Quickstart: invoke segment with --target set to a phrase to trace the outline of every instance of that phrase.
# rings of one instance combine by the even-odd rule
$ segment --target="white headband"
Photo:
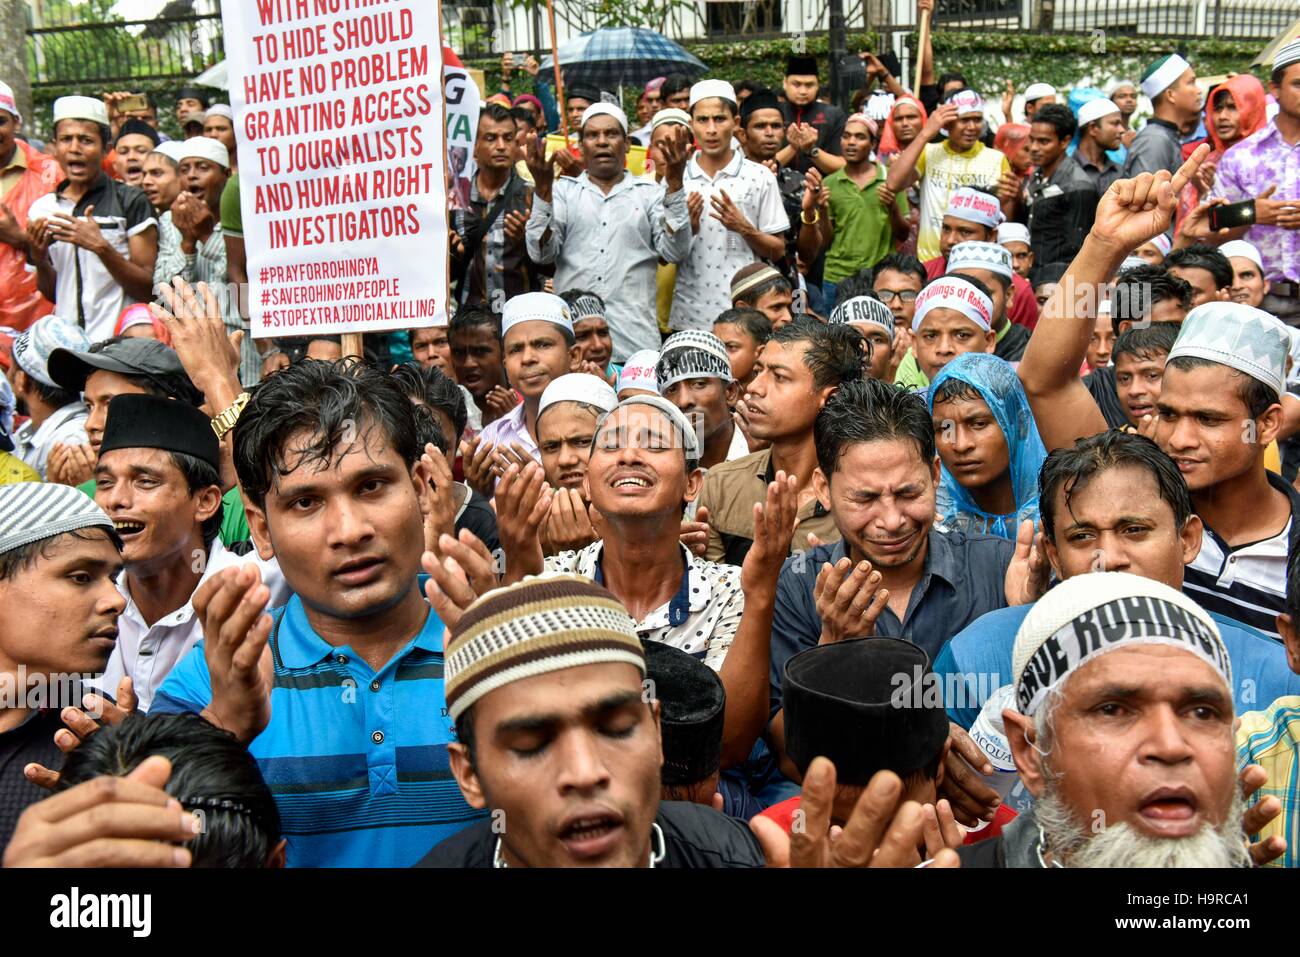
[[[935,308],[948,308],[959,312],[986,332],[991,330],[993,307],[992,300],[968,281],[960,277],[946,276],[927,284],[917,297],[912,330],[917,331],[926,315]]]
[[[853,324],[858,323],[875,325],[885,330],[891,343],[895,336],[895,324],[893,314],[883,302],[870,296],[863,295],[851,298],[835,306],[830,315],[828,324],[833,325],[843,323]]]
[[[1109,651],[1138,644],[1158,644],[1178,648],[1198,657],[1216,671],[1230,690],[1232,686],[1230,658],[1214,620],[1192,600],[1163,583],[1124,572],[1079,574],[1060,583],[1030,608],[1015,637],[1012,665],[1017,707],[1021,714],[1033,716],[1053,692],[1084,664]]]
[[[978,223],[988,227],[998,227],[1005,219],[997,198],[991,194],[969,187],[960,187],[952,193],[944,213],[966,221]]]

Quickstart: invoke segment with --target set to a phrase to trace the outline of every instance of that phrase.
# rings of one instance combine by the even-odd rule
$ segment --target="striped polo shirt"
[[[276,610],[270,643],[274,666],[270,722],[249,748],[275,798],[281,816],[289,866],[409,867],[445,838],[487,814],[466,804],[450,771],[447,745],[456,739],[444,698],[443,624],[431,609],[421,632],[377,673],[348,646],[333,647],[311,629],[300,598],[294,595],[285,607]],[[156,694],[151,713],[199,712],[210,703],[212,691],[201,642],[178,664]]]
[[[1265,472],[1270,485],[1287,496],[1291,506],[1292,519],[1276,534],[1266,539],[1232,548],[1207,524],[1199,553],[1193,563],[1186,567],[1183,590],[1207,611],[1218,613],[1249,625],[1277,640],[1281,640],[1276,625],[1276,616],[1285,611],[1286,579],[1289,549],[1294,548],[1300,532],[1295,516],[1300,509],[1300,495],[1275,473]]]
[[[1300,867],[1300,696],[1285,696],[1275,700],[1266,709],[1243,713],[1236,731],[1237,763],[1239,768],[1249,764],[1260,764],[1268,774],[1266,782],[1255,794],[1251,803],[1257,803],[1269,796],[1276,796],[1282,804],[1282,814],[1269,823],[1259,835],[1261,840],[1275,835],[1282,837],[1288,842],[1284,856],[1270,864],[1276,867]]]

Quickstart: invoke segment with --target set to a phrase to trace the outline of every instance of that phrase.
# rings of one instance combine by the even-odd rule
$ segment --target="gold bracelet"
[[[220,413],[211,420],[211,426],[219,441],[234,428],[243,409],[250,400],[250,394],[242,391],[235,399],[229,407]]]
[[[804,225],[814,225],[818,223],[820,218],[820,211],[814,208],[814,218],[810,221],[806,219],[806,211],[801,210],[800,219]]]

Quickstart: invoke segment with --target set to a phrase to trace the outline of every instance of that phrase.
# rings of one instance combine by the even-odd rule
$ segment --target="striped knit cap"
[[[74,487],[50,483],[23,482],[0,486],[0,555],[17,548],[79,529],[100,526],[115,534],[113,522],[93,500]]]
[[[583,576],[555,574],[532,577],[481,596],[464,613],[447,645],[445,655],[445,694],[450,716],[454,721],[486,693],[515,681],[550,672],[597,663],[624,662],[635,666],[645,676],[645,656],[632,618],[612,593]]]

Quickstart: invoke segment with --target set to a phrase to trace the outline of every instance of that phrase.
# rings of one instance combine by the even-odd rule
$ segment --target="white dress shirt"
[[[661,340],[656,318],[656,275],[659,259],[672,263],[682,262],[690,252],[692,239],[684,189],[665,195],[665,186],[640,180],[628,173],[606,195],[582,173],[578,178],[560,177],[554,182],[552,203],[535,196],[526,229],[527,255],[536,263],[555,263],[554,290],[558,294],[570,289],[592,290],[604,300],[615,362],[622,362],[638,350],[659,348]]]
[[[119,576],[118,589],[126,600],[126,606],[118,621],[118,638],[103,675],[90,684],[111,696],[116,696],[118,684],[124,676],[131,676],[139,710],[147,712],[158,689],[174,667],[203,637],[202,625],[195,615],[190,601],[150,625],[146,623],[129,590],[128,574]],[[254,551],[242,556],[225,549],[219,538],[214,540],[209,552],[206,566],[195,590],[213,575],[227,568],[250,563],[259,566],[262,582],[271,590],[268,611],[286,603],[291,595],[276,560],[262,561]]]

